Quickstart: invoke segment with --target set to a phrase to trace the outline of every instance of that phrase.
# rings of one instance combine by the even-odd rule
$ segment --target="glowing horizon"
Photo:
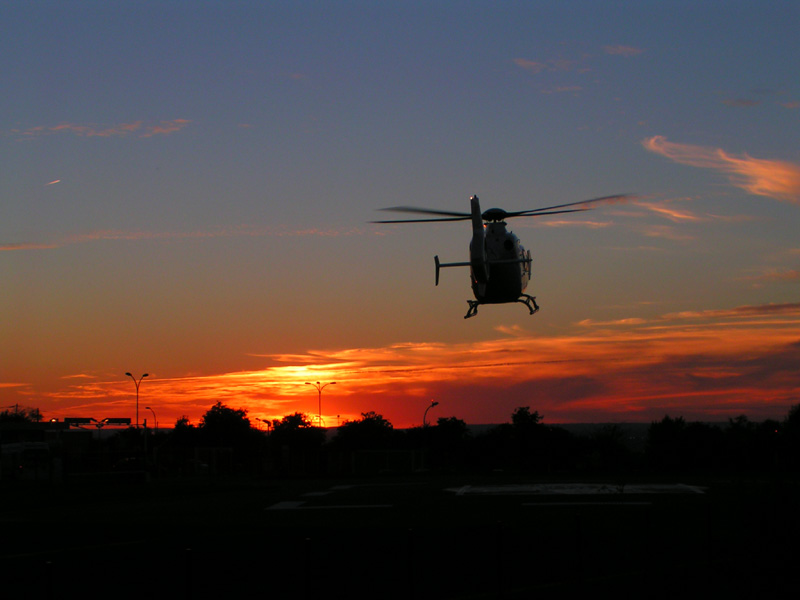
[[[431,398],[440,402],[436,416],[454,416],[470,422],[506,422],[517,406],[529,406],[545,415],[550,422],[653,420],[663,413],[691,417],[702,413],[726,418],[749,413],[751,418],[781,416],[800,396],[800,375],[788,367],[800,353],[800,303],[781,305],[745,306],[723,311],[703,311],[666,314],[654,319],[623,319],[612,322],[580,322],[574,334],[541,339],[517,328],[491,340],[456,344],[432,343],[398,344],[377,348],[356,348],[264,357],[275,364],[260,370],[166,378],[151,373],[140,389],[140,413],[143,401],[155,407],[161,425],[187,415],[194,424],[217,400],[235,409],[244,408],[253,419],[278,419],[295,411],[317,416],[317,393],[306,382],[338,382],[323,389],[322,415],[325,423],[357,419],[361,413],[375,410],[399,427],[417,426]],[[46,395],[49,400],[72,405],[54,412],[63,417],[93,411],[92,417],[127,416],[132,407],[133,385],[128,381],[94,381],[91,375],[79,374],[67,389]],[[504,399],[487,399],[490,409],[476,403],[486,394],[504,395]],[[546,396],[560,388],[559,399]]]

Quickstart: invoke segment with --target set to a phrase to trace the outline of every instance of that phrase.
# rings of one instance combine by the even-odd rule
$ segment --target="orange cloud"
[[[661,318],[667,320],[693,318],[735,318],[755,316],[766,316],[787,315],[800,317],[800,303],[783,303],[779,304],[755,305],[757,306],[747,305],[738,307],[731,309],[722,309],[698,311],[685,311],[677,313],[668,313]]]
[[[518,327],[500,329],[502,338],[462,343],[404,343],[375,348],[355,348],[263,357],[268,365],[260,369],[200,376],[160,377],[154,374],[140,388],[141,401],[155,408],[162,423],[172,422],[184,413],[195,421],[217,401],[248,410],[252,418],[276,418],[298,411],[317,415],[318,393],[305,382],[338,382],[322,393],[322,414],[326,425],[357,417],[361,412],[375,409],[399,427],[418,425],[432,397],[439,401],[439,416],[456,416],[470,423],[506,422],[516,406],[531,406],[546,416],[549,422],[658,419],[666,412],[691,418],[725,418],[746,412],[752,418],[780,417],[800,396],[800,303],[667,314],[650,322],[637,317],[606,322],[583,321],[575,334],[549,337],[528,333]],[[98,418],[113,416],[111,410],[130,417],[135,395],[131,382],[118,377],[113,380],[80,382],[50,395],[59,404]]]
[[[769,197],[800,204],[800,165],[786,161],[758,159],[745,155],[738,157],[728,154],[721,149],[669,142],[662,135],[645,139],[642,143],[645,148],[679,163],[697,167],[712,169],[729,175],[732,183],[752,194]]]
[[[570,220],[552,220],[548,219],[535,222],[535,226],[539,226],[555,228],[560,227],[581,227],[591,229],[601,229],[609,226],[613,223],[607,221],[583,220],[574,219]]]
[[[665,204],[649,203],[641,203],[637,202],[636,205],[647,208],[649,210],[667,218],[668,219],[674,222],[699,222],[704,220],[704,218],[700,217],[689,211],[685,210],[681,210]]]
[[[10,243],[6,244],[0,244],[0,252],[5,251],[35,250],[44,249],[51,249],[59,247],[57,244],[37,243]]]
[[[189,120],[181,119],[176,119],[171,121],[163,121],[156,125],[148,126],[145,131],[141,135],[141,137],[151,137],[155,135],[164,135],[174,133],[186,127],[190,122]]]

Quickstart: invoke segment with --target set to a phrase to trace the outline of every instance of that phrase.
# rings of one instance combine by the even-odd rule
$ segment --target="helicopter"
[[[518,302],[524,304],[533,316],[539,309],[536,298],[524,293],[531,276],[532,260],[530,250],[525,250],[517,236],[506,228],[506,219],[516,217],[535,217],[590,210],[585,206],[593,203],[622,201],[632,196],[625,194],[601,197],[542,208],[510,212],[500,208],[492,208],[482,212],[477,195],[470,196],[471,213],[447,211],[405,206],[390,207],[379,210],[427,215],[432,215],[428,218],[371,221],[379,224],[463,221],[471,220],[473,233],[469,248],[469,261],[448,263],[440,262],[438,255],[434,257],[436,272],[436,286],[439,282],[440,269],[454,267],[470,267],[471,285],[475,299],[467,299],[469,307],[464,319],[476,316],[480,305]]]

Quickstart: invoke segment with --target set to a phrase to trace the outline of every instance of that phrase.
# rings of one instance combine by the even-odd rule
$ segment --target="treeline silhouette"
[[[377,412],[364,412],[360,417],[329,431],[315,426],[308,415],[297,412],[272,421],[264,421],[268,429],[254,427],[244,409],[234,409],[218,402],[193,426],[185,416],[178,420],[172,430],[155,434],[150,430],[125,429],[110,437],[89,439],[79,452],[65,451],[65,470],[146,470],[157,476],[219,475],[241,473],[270,477],[370,475],[385,473],[480,471],[511,471],[547,475],[571,474],[600,475],[745,473],[795,471],[800,467],[800,405],[793,406],[784,419],[755,422],[742,415],[721,424],[685,421],[682,417],[666,416],[648,426],[645,439],[633,443],[624,425],[600,425],[587,435],[578,435],[562,427],[545,424],[542,415],[526,406],[515,409],[510,421],[474,434],[464,421],[455,417],[439,418],[435,425],[399,430]]]

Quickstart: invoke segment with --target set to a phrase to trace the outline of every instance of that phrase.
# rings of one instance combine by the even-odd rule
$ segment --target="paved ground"
[[[67,589],[88,597],[140,598],[144,595],[174,598],[316,598],[333,592],[348,598],[491,598],[562,597],[568,593],[594,593],[603,590],[625,597],[751,592],[762,595],[789,575],[796,556],[777,550],[798,533],[794,488],[771,482],[593,482],[547,481],[499,474],[488,476],[427,476],[350,481],[158,481],[147,485],[102,483],[47,489],[10,490],[4,497],[0,565],[4,598],[51,598]]]

